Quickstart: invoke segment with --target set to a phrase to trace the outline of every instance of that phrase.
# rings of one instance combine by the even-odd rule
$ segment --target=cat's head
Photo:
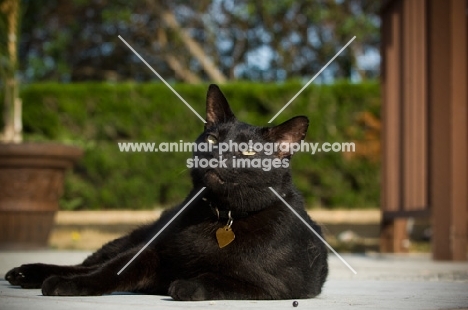
[[[297,116],[279,125],[271,127],[259,127],[243,123],[237,120],[221,90],[215,85],[209,85],[206,101],[206,120],[205,129],[195,142],[199,145],[203,144],[212,151],[195,151],[192,160],[192,167],[191,174],[195,186],[207,186],[206,194],[220,203],[229,205],[229,209],[236,208],[240,211],[253,211],[261,209],[268,203],[265,199],[276,199],[268,187],[272,187],[279,191],[288,191],[292,185],[289,164],[292,153],[286,146],[292,143],[300,143],[305,137],[308,126],[308,119],[304,116]]]

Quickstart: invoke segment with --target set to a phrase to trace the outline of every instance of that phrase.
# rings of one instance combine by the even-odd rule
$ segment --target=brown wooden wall
[[[383,104],[382,109],[383,124],[382,139],[383,143],[382,196],[381,202],[382,214],[381,251],[386,252],[403,252],[407,250],[406,220],[410,217],[421,216],[431,217],[433,232],[433,253],[435,259],[466,259],[468,212],[467,194],[468,188],[467,146],[468,142],[467,109],[468,68],[467,61],[467,18],[468,0],[392,0],[383,2],[381,14],[382,18],[382,70],[381,75]]]

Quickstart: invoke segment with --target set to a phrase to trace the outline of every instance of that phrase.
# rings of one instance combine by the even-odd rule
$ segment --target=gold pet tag
[[[218,229],[216,232],[216,237],[219,247],[222,248],[230,244],[235,239],[235,235],[230,226],[227,225]]]

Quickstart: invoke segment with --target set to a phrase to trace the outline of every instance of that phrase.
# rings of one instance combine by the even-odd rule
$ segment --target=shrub
[[[164,84],[126,84],[35,84],[24,86],[21,92],[24,107],[23,116],[25,140],[54,140],[81,146],[85,149],[85,156],[67,177],[61,208],[69,210],[88,209],[144,209],[181,202],[191,187],[186,161],[188,153],[120,153],[116,142],[129,141],[135,142],[192,141],[204,130],[201,122]],[[296,154],[292,162],[294,181],[304,195],[308,205],[330,208],[343,207],[351,208],[376,207],[379,202],[379,162],[351,154],[321,152],[315,155],[302,153]],[[365,136],[366,127],[358,122],[358,116],[364,112],[370,113],[379,119],[379,88],[377,83],[359,84],[337,83],[333,85],[310,85],[274,120],[275,125],[297,115],[309,116],[310,124],[306,142],[329,142],[362,141]],[[238,82],[221,86],[236,116],[242,121],[260,126],[265,125],[278,110],[296,94],[302,85],[296,82],[280,84],[255,84]],[[174,85],[175,90],[204,118],[206,85]]]

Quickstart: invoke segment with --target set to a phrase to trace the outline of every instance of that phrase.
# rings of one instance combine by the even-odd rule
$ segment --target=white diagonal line
[[[203,122],[206,123],[206,121],[188,104],[184,98],[179,95],[162,77],[162,76],[158,74],[158,72],[153,69],[126,41],[119,35],[118,34],[119,39],[125,43],[129,49],[131,49],[134,54],[155,74],[176,96]]]
[[[268,121],[268,123],[271,123],[290,103],[306,88],[315,80],[318,75],[329,66],[331,62],[333,62],[336,57],[357,37],[355,35],[346,45],[342,47],[334,57],[317,73],[308,83],[304,85],[300,91],[287,103],[283,106],[283,107],[273,118]]]
[[[152,239],[148,241],[146,245],[141,248],[133,257],[117,274],[118,275],[119,275],[137,258],[150,244],[152,242],[173,222],[190,204],[206,187],[202,187],[200,191],[191,199],[162,227],[155,235]]]
[[[340,255],[324,240],[322,236],[315,231],[295,210],[271,187],[268,188],[288,207],[305,225],[323,242],[340,260],[355,274],[357,274],[357,273]]]

